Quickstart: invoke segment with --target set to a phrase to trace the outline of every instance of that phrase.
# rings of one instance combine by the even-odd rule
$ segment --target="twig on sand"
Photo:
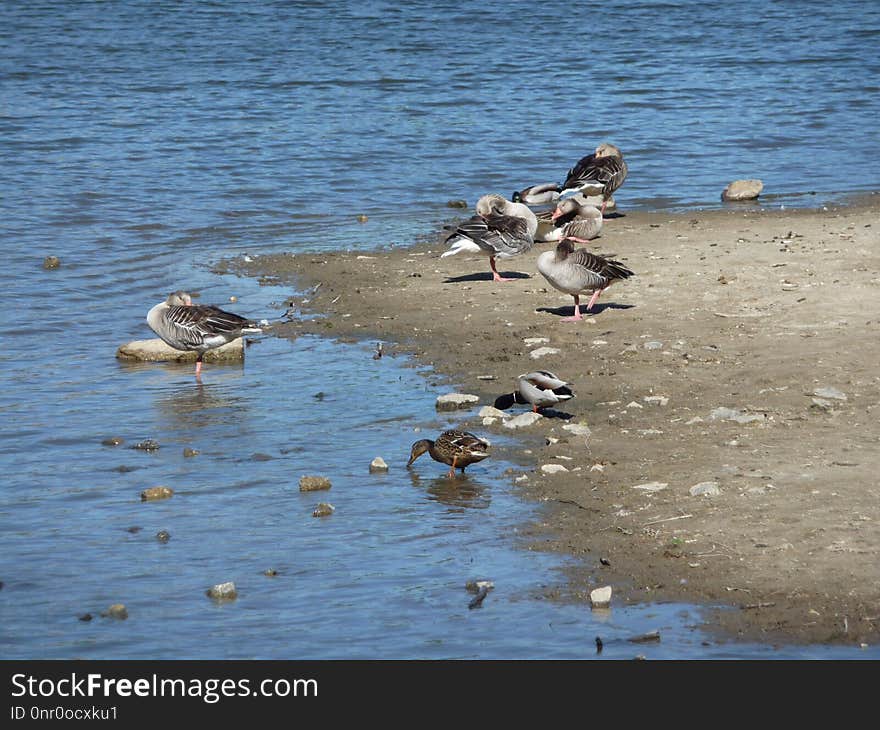
[[[671,517],[654,520],[644,523],[643,526],[646,526],[665,522],[688,518],[693,517],[693,514],[685,514]]]

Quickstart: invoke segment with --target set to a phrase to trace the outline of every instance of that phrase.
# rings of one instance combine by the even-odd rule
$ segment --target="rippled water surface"
[[[412,440],[457,422],[434,414],[434,398],[449,387],[400,358],[371,359],[372,344],[262,338],[248,350],[245,366],[207,365],[201,386],[188,366],[119,364],[113,355],[119,343],[152,336],[144,322],[146,310],[180,286],[249,316],[276,318],[289,291],[211,272],[212,263],[243,253],[374,248],[432,234],[452,213],[445,202],[562,178],[570,165],[605,138],[623,148],[631,173],[616,197],[622,209],[715,206],[722,187],[736,177],[762,177],[765,205],[822,205],[850,193],[879,189],[880,6],[858,2],[657,3],[624,1],[606,4],[290,2],[0,3],[0,244],[4,265],[0,360],[0,540],[0,656],[37,658],[593,657],[597,633],[605,639],[604,657],[866,656],[854,650],[705,644],[693,606],[646,606],[597,617],[584,608],[541,599],[560,579],[561,558],[521,549],[515,531],[536,515],[501,474],[510,465],[499,456],[468,469],[469,477],[452,485],[426,456],[411,473],[403,469]],[[481,609],[469,611],[465,580],[487,577],[497,584]],[[235,580],[239,600],[216,606],[203,595],[208,585]],[[329,475],[330,493],[299,493],[300,474]],[[170,501],[141,504],[140,490],[161,483],[176,489]],[[658,628],[663,643],[634,647],[625,637]],[[114,602],[126,603],[131,618],[119,623],[98,615]],[[366,465],[378,454],[392,465],[388,475],[368,475]],[[317,501],[331,501],[338,511],[325,519],[310,516]],[[129,448],[148,437],[162,444],[154,454]],[[61,268],[45,272],[41,261],[58,255]],[[120,447],[100,445],[110,435],[126,439]]]

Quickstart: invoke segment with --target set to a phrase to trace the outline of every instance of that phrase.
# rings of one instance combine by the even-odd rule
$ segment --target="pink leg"
[[[503,277],[499,274],[497,270],[494,256],[490,256],[489,260],[490,264],[493,274],[493,281],[503,282],[510,281],[513,279]]]
[[[583,319],[579,309],[579,295],[573,295],[575,304],[574,307],[574,316],[561,319],[563,321],[570,322],[579,321]]]
[[[594,292],[589,302],[587,307],[587,311],[590,311],[596,301],[601,293],[605,289],[598,289],[594,291]]]
[[[607,204],[607,200],[602,199],[604,200],[603,201],[600,211],[604,219],[604,215]]]
[[[200,380],[200,376],[202,365],[202,361],[200,357],[196,362],[196,378]]]

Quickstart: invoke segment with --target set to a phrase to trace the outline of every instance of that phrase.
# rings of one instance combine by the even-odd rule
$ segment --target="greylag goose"
[[[580,194],[576,194],[571,197],[560,201],[555,209],[538,214],[538,231],[536,235],[536,241],[558,241],[568,237],[580,242],[585,242],[600,235],[604,221],[601,211],[593,205],[587,203],[587,199]]]
[[[494,407],[504,411],[515,403],[527,403],[532,405],[534,412],[573,398],[574,394],[570,388],[570,384],[560,379],[552,372],[540,370],[518,376],[517,380],[518,386],[517,390],[511,393],[500,396],[494,401]]]
[[[150,328],[166,343],[177,350],[197,352],[196,369],[196,378],[200,377],[203,354],[209,350],[216,348],[245,334],[259,333],[263,330],[254,322],[211,305],[193,305],[191,295],[187,292],[179,290],[170,294],[166,300],[149,309],[146,320]]]
[[[588,196],[601,194],[603,198],[601,212],[604,214],[609,198],[624,182],[628,170],[627,165],[619,148],[609,143],[602,143],[596,148],[595,152],[580,159],[570,171],[562,187],[561,196],[565,197],[574,192],[580,192]]]
[[[451,248],[440,257],[452,256],[462,251],[481,253],[488,255],[494,281],[510,281],[498,274],[495,258],[509,258],[529,251],[533,245],[538,223],[534,213],[525,204],[508,201],[500,195],[491,194],[482,197],[477,203],[475,215],[455,227],[445,241]]]
[[[583,319],[579,307],[579,297],[581,293],[593,291],[587,307],[589,312],[602,291],[618,280],[623,280],[635,274],[619,262],[607,259],[591,253],[585,249],[576,249],[572,240],[567,238],[558,243],[554,251],[547,251],[538,256],[537,269],[553,287],[574,297],[574,315],[562,321],[577,321]]]
[[[469,432],[457,430],[447,430],[440,434],[436,440],[424,439],[419,440],[412,444],[410,457],[406,467],[410,467],[417,458],[426,452],[436,461],[451,466],[447,476],[454,478],[456,469],[461,469],[463,475],[466,466],[488,458],[490,443],[486,440],[480,438]]]
[[[527,205],[542,205],[556,202],[560,196],[560,187],[558,183],[544,183],[531,186],[521,191],[514,192],[511,198],[512,202],[516,202],[523,203]]]

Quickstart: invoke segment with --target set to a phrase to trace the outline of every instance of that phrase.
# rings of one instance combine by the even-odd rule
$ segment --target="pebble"
[[[190,458],[199,455],[200,451],[192,448],[187,447],[183,449],[183,457]]]
[[[644,402],[649,403],[656,404],[660,406],[665,406],[669,403],[669,398],[665,396],[655,395],[642,397]]]
[[[557,354],[561,352],[561,350],[557,348],[545,347],[540,347],[530,352],[530,357],[533,359],[538,359],[545,356]]]
[[[691,496],[704,496],[709,497],[721,495],[721,490],[717,482],[707,481],[706,482],[702,482],[690,487],[689,492]]]
[[[237,599],[237,591],[234,582],[230,581],[214,585],[206,591],[206,595],[213,600],[222,601]]]
[[[822,387],[814,390],[812,395],[822,398],[846,401],[847,397],[843,392],[833,387]]]
[[[764,422],[766,417],[762,414],[746,414],[739,410],[725,407],[718,407],[709,414],[710,419],[715,420],[731,420],[741,424],[745,424],[753,422]]]
[[[492,406],[486,406],[482,407],[477,415],[484,418],[488,417],[493,418],[498,418],[503,419],[507,414],[503,411]]]
[[[588,426],[584,424],[567,424],[562,426],[563,430],[570,432],[577,436],[590,437],[592,432]]]
[[[651,350],[658,350],[663,348],[663,342],[657,341],[649,341],[643,344],[644,349]]]
[[[47,270],[55,269],[60,266],[60,260],[57,256],[52,255],[45,257],[43,263],[43,268]]]
[[[550,342],[549,338],[543,337],[532,337],[530,338],[524,338],[523,341],[525,345],[530,346],[545,344]]]
[[[100,443],[105,446],[111,447],[120,445],[125,442],[122,438],[118,437],[113,437],[105,439]]]
[[[663,483],[655,481],[654,482],[650,482],[633,486],[632,488],[642,490],[648,492],[657,492],[667,488],[669,483]]]
[[[448,411],[468,408],[479,402],[479,397],[473,394],[449,393],[437,397],[435,405],[437,411]]]
[[[514,429],[529,427],[533,425],[544,418],[540,413],[531,412],[527,412],[506,420],[503,424],[505,428]]]
[[[642,409],[644,408],[641,404],[635,401],[632,401],[626,405],[625,408],[629,408]]]
[[[833,409],[833,405],[831,401],[821,398],[817,398],[813,397],[810,408],[816,410],[825,412],[829,411]]]
[[[165,530],[160,530],[156,535],[156,539],[161,543],[167,543],[170,539],[170,533]]]
[[[153,439],[147,439],[133,445],[132,448],[138,450],[142,450],[150,452],[158,450],[160,448],[160,444]]]
[[[593,609],[606,609],[610,607],[612,592],[612,586],[605,586],[603,587],[592,590],[590,594],[591,605]]]
[[[166,486],[157,486],[148,488],[142,491],[140,495],[142,501],[152,501],[170,498],[173,494],[173,490]]]
[[[313,517],[322,517],[331,515],[335,511],[335,507],[331,504],[322,502],[317,505],[314,510],[312,514]]]
[[[120,603],[112,604],[103,615],[104,616],[120,620],[124,620],[128,618],[128,613],[125,605]]]
[[[561,472],[567,472],[569,471],[564,465],[552,463],[548,463],[541,466],[541,471],[547,474],[553,474]]]
[[[299,481],[299,490],[303,492],[327,490],[331,488],[331,483],[328,478],[321,476],[302,476]]]
[[[378,456],[371,461],[369,468],[369,472],[372,473],[387,472],[389,468],[387,464],[382,457]]]

